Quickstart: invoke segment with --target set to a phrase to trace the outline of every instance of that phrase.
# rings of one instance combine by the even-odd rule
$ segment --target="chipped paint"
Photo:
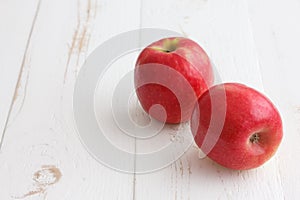
[[[42,188],[38,188],[35,190],[29,191],[29,192],[20,197],[15,197],[15,199],[21,199],[31,196],[39,194],[45,194],[45,190]]]
[[[22,70],[20,79],[18,80],[15,92],[13,99],[13,104],[15,104],[18,98],[21,97],[20,103],[18,107],[19,107],[18,110],[17,110],[14,118],[15,118],[18,116],[23,108],[27,94],[27,88],[29,80],[30,70],[30,66],[29,61],[25,64],[29,66],[26,69],[26,73],[25,71],[25,67],[22,67]],[[22,80],[24,76],[26,76],[24,81]],[[24,85],[22,88],[22,84],[24,83]],[[23,92],[23,93],[21,92],[22,90]],[[14,119],[13,120],[10,121],[14,121]]]
[[[174,196],[175,194],[174,199],[177,200],[177,198],[178,194],[176,193],[178,193],[177,190],[178,185],[177,187],[178,183],[177,185],[178,177],[177,163],[175,161],[174,165],[175,169],[175,180],[173,184],[174,184],[175,187]]]
[[[32,36],[35,26],[37,18],[39,13],[41,2],[41,0],[39,0],[37,6],[35,14],[33,20],[32,24],[27,41],[21,66],[18,77],[16,86],[15,88],[13,97],[11,103],[6,120],[2,134],[2,136],[0,139],[0,150],[2,147],[3,142],[7,127],[8,127],[8,123],[10,119],[13,108],[15,105],[15,101],[17,100],[20,86],[21,82],[21,79],[23,75],[22,73],[24,69],[25,64],[28,57],[27,55],[28,55],[29,50]],[[26,88],[27,88],[27,80],[25,87]],[[22,107],[22,106],[23,102],[21,105],[21,109]],[[29,77],[29,73],[28,71],[28,75]],[[25,91],[26,92],[28,90],[25,90]],[[25,79],[28,80],[28,78]],[[24,98],[23,101],[24,103]]]
[[[16,199],[22,199],[30,196],[37,195],[44,195],[44,199],[46,196],[48,187],[57,183],[61,179],[62,175],[61,171],[55,166],[53,165],[43,165],[39,170],[34,173],[32,179],[34,182],[34,189],[28,192],[20,197],[13,197]]]
[[[79,1],[78,2],[77,24],[74,32],[72,37],[72,41],[68,52],[68,56],[65,70],[64,75],[64,83],[66,82],[67,76],[69,70],[69,66],[72,59],[73,54],[75,54],[76,63],[75,67],[79,65],[79,61],[82,54],[87,52],[88,47],[91,35],[91,27],[90,29],[93,20],[95,19],[97,11],[97,1],[93,2],[92,4],[92,0],[88,0],[87,5],[84,12],[80,12],[81,8]],[[84,18],[82,19],[81,15],[82,16],[83,14]]]
[[[35,171],[33,179],[39,186],[47,186],[52,185],[58,182],[60,179],[62,175],[60,171],[56,166],[52,165],[44,165],[40,171],[39,169],[36,173]]]
[[[184,172],[182,160],[180,159],[179,158],[180,168],[179,166],[180,170],[182,179],[183,177]]]

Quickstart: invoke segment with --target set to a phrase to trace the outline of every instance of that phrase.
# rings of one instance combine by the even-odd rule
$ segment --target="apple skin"
[[[187,121],[190,119],[194,106],[199,96],[213,84],[213,72],[209,58],[203,49],[195,42],[187,38],[179,37],[171,37],[162,39],[149,45],[140,54],[136,63],[134,77],[136,92],[141,105],[148,114],[154,118],[160,121],[174,124]],[[177,72],[179,75],[171,75],[164,69],[159,69],[159,65],[165,66]],[[163,106],[165,113],[163,110],[155,109],[151,111],[150,108],[157,104]],[[154,83],[143,84],[144,80],[150,80],[152,79]],[[183,84],[182,77],[190,84]],[[161,80],[167,84],[165,85],[159,84]],[[178,100],[178,96],[182,97],[180,101]],[[188,90],[187,86],[193,89]],[[175,91],[169,88],[176,88]]]
[[[227,83],[214,86],[204,93],[199,99],[192,116],[191,123],[191,128],[196,143],[205,154],[210,158],[221,165],[228,168],[238,170],[244,170],[259,167],[273,156],[281,142],[283,136],[282,125],[282,121],[279,113],[269,99],[257,91],[244,85],[236,83]],[[217,110],[221,107],[226,108],[224,125],[218,139],[212,149],[208,151],[201,148],[204,143],[204,139],[207,135],[209,124],[213,130],[215,124],[220,124],[217,117],[213,121],[212,112],[212,104]],[[225,101],[217,99],[222,99],[221,95],[227,97]],[[211,133],[217,137],[219,133]],[[215,98],[213,105],[212,98]],[[209,139],[205,141],[209,143]]]

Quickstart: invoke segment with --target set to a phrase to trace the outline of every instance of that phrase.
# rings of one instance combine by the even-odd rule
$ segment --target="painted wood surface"
[[[179,31],[199,42],[207,51],[217,68],[223,82],[241,82],[251,86],[262,91],[263,87],[258,59],[256,52],[252,29],[249,19],[247,4],[245,1],[189,1],[186,7],[182,1],[164,1],[163,3],[158,1],[144,2],[142,13],[146,14],[142,19],[142,26],[155,26],[158,20],[160,26]],[[258,198],[267,199],[282,199],[283,195],[280,183],[279,168],[275,159],[272,160],[261,168],[249,171],[233,171],[227,170],[217,165],[207,158],[199,160],[198,155],[198,149],[192,147],[183,157],[170,166],[162,170],[152,174],[141,175],[137,177],[136,184],[136,192],[137,199],[210,199],[254,199]],[[162,5],[157,8],[157,4]]]
[[[273,101],[281,113],[283,120],[285,134],[280,148],[275,159],[278,167],[278,175],[284,199],[296,199],[300,197],[300,192],[296,189],[300,183],[300,173],[297,166],[299,166],[297,158],[300,152],[300,148],[297,142],[300,136],[300,112],[299,108],[300,100],[300,94],[297,89],[300,84],[299,75],[299,70],[300,62],[298,58],[298,53],[300,49],[300,41],[298,37],[300,33],[300,27],[295,24],[300,24],[300,1],[291,0],[284,3],[280,1],[248,1],[249,11],[249,16],[253,29],[253,34],[261,71],[264,88],[266,93]]]
[[[300,152],[300,148],[297,144],[300,138],[300,101],[298,69],[300,63],[298,56],[300,45],[300,2],[295,0],[282,1],[234,0],[177,0],[153,1],[65,0],[38,0],[23,1],[0,1],[0,83],[0,134],[4,133],[0,154],[0,199],[164,199],[297,199],[300,194],[297,190],[300,184],[297,158]],[[198,42],[202,45],[209,55],[216,67],[222,82],[241,82],[262,91],[273,100],[283,117],[285,134],[283,142],[276,156],[260,168],[248,171],[233,171],[222,168],[207,158],[199,159],[198,150],[193,144],[182,157],[172,164],[160,170],[151,173],[141,174],[121,173],[106,167],[93,159],[83,146],[78,138],[72,112],[72,98],[75,81],[81,66],[90,53],[99,45],[113,36],[126,31],[148,27],[174,30]],[[111,67],[126,66],[111,72],[112,79],[106,79],[106,85],[112,85],[128,70],[132,69],[138,52],[119,58]],[[124,137],[113,136],[109,138],[118,146],[137,153],[145,152],[153,146],[144,141],[129,140]],[[169,130],[169,134],[163,138],[175,142],[180,142],[180,138],[173,138],[177,130]],[[108,92],[111,87],[103,88]],[[185,124],[182,129],[188,131]]]
[[[128,199],[132,199],[133,193],[133,175],[119,173],[104,166],[95,161],[82,146],[78,138],[72,123],[72,111],[71,107],[73,87],[78,71],[88,53],[98,45],[112,36],[126,30],[137,29],[139,25],[139,12],[132,12],[132,9],[138,11],[141,4],[137,1],[128,4],[124,1],[113,2],[107,1],[67,1],[55,0],[53,1],[42,1],[36,18],[27,52],[28,58],[24,64],[31,67],[21,73],[21,83],[24,87],[17,88],[20,98],[25,100],[15,102],[12,109],[1,150],[0,185],[1,189],[0,199]],[[114,13],[124,17],[121,20],[117,17],[111,18]]]
[[[32,33],[32,29],[36,19],[39,8],[39,2],[36,0],[31,0],[29,1],[2,1],[0,8],[1,17],[0,20],[0,30],[1,34],[0,41],[1,45],[0,52],[1,57],[0,62],[0,97],[1,101],[0,108],[0,145],[7,125],[7,119],[10,114],[12,105],[14,101],[20,100],[22,95],[15,93],[15,88],[24,88],[24,84],[22,86],[19,74],[28,68],[25,64],[27,58],[28,46],[30,42]]]

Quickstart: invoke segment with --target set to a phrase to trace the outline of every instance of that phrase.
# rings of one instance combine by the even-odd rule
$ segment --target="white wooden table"
[[[1,139],[0,162],[0,200],[17,199],[135,199],[139,200],[152,199],[300,199],[300,172],[299,168],[300,142],[300,69],[300,0],[280,0],[147,0],[113,0],[0,0],[0,135]],[[199,160],[198,150],[192,146],[181,158],[167,167],[158,171],[139,175],[134,173],[122,173],[104,166],[91,157],[81,143],[76,133],[72,119],[72,108],[71,104],[74,85],[80,68],[87,57],[98,45],[115,35],[127,31],[145,27],[163,28],[176,31],[197,41],[204,47],[215,64],[224,82],[232,81],[244,83],[261,91],[270,97],[281,113],[284,124],[284,139],[275,157],[260,168],[248,171],[235,171],[227,170],[217,165],[207,158]],[[129,64],[133,66],[134,60],[127,59]]]

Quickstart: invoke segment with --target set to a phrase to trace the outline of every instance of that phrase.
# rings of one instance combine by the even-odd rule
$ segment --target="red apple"
[[[257,91],[244,85],[235,83],[227,83],[214,86],[204,93],[199,99],[192,116],[191,123],[192,132],[196,143],[208,157],[225,167],[238,170],[242,170],[255,168],[263,164],[273,156],[277,149],[282,139],[283,134],[282,129],[282,123],[280,115],[274,105],[263,95]],[[211,130],[217,130],[220,125],[222,126],[219,132]],[[215,110],[215,116],[213,116],[212,110]],[[224,115],[223,122],[220,116]]]
[[[203,49],[195,42],[189,39],[181,37],[173,37],[171,38],[165,38],[151,44],[144,49],[140,54],[136,63],[134,78],[137,95],[144,110],[157,120],[169,123],[178,123],[188,121],[190,118],[195,104],[199,96],[213,84],[213,74],[211,64],[209,58]],[[165,109],[153,109],[157,104],[162,106]]]

